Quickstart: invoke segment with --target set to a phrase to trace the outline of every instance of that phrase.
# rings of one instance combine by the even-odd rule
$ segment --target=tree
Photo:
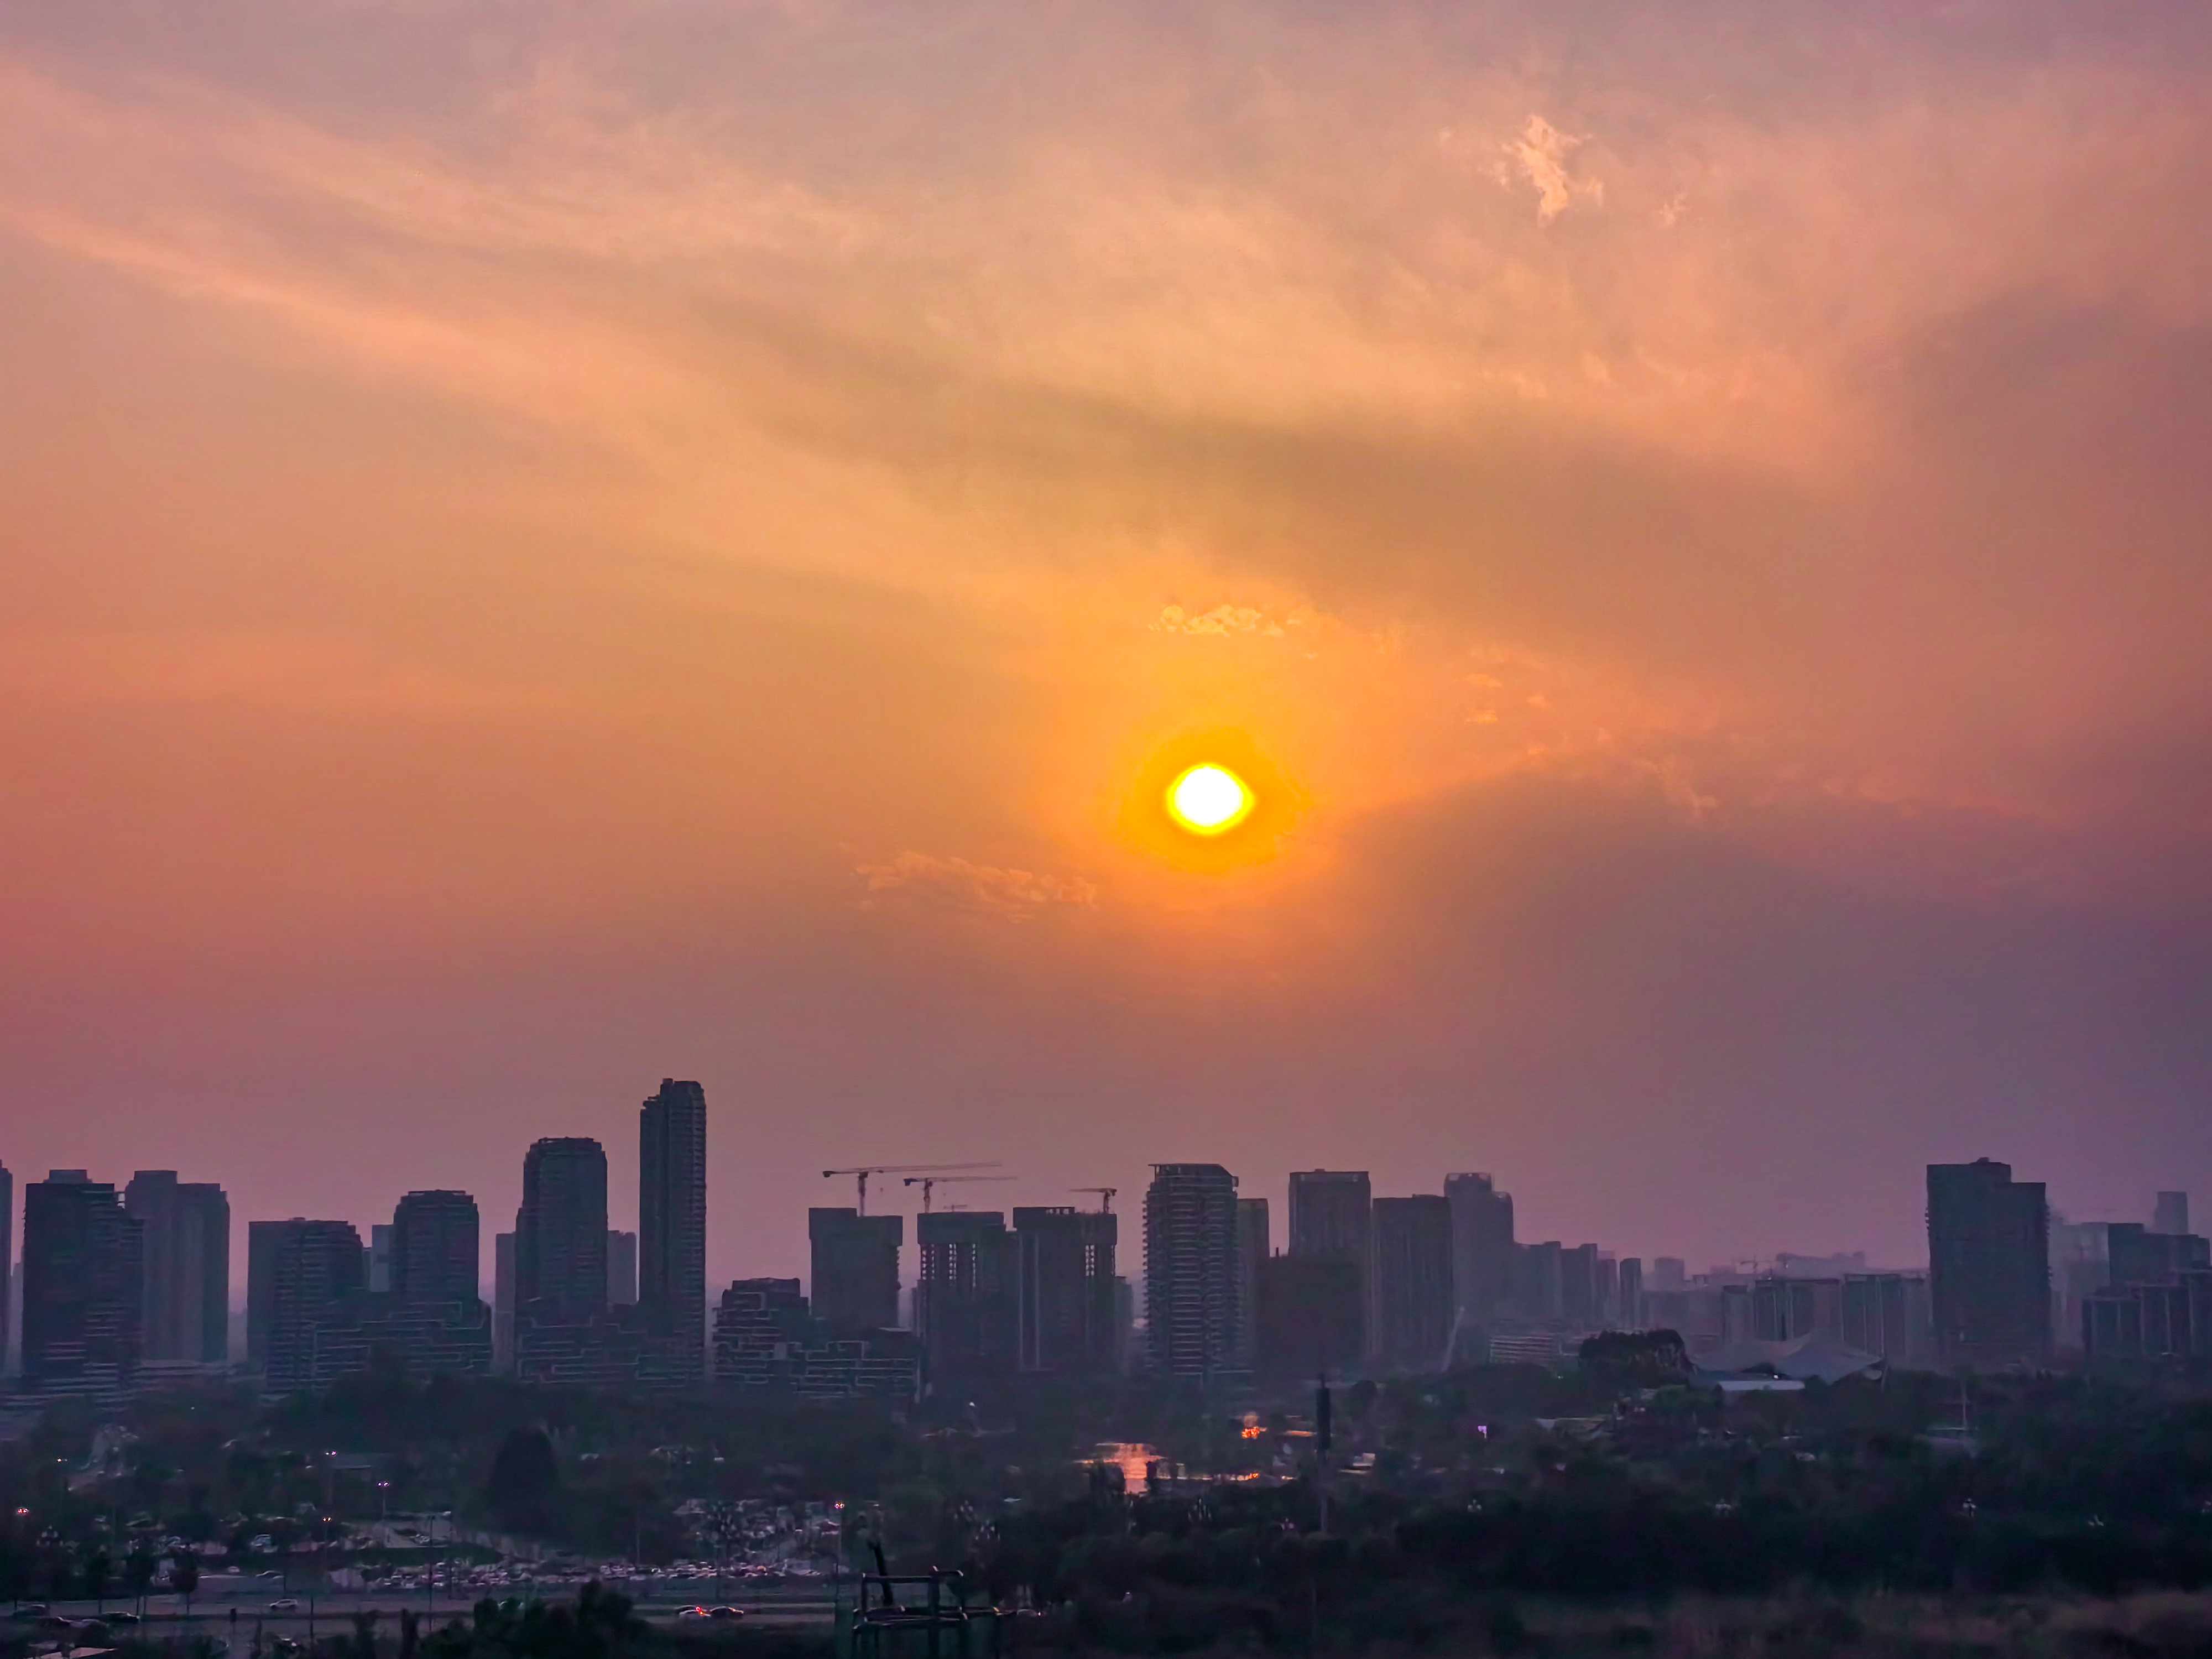
[[[155,1576],[156,1564],[154,1557],[141,1549],[135,1549],[126,1558],[124,1565],[122,1583],[123,1593],[141,1602],[152,1586]]]
[[[190,1615],[191,1597],[196,1590],[199,1576],[198,1562],[195,1554],[188,1549],[179,1549],[173,1558],[170,1578],[171,1588],[182,1598],[185,1617]]]
[[[87,1595],[97,1601],[99,1612],[104,1613],[106,1599],[112,1588],[112,1559],[106,1549],[95,1547],[87,1558],[83,1570],[83,1588]]]
[[[1686,1379],[1690,1368],[1685,1345],[1679,1334],[1668,1328],[1633,1333],[1606,1332],[1587,1338],[1581,1343],[1578,1355],[1581,1370],[1588,1376],[1618,1389],[1656,1388]]]
[[[560,1473],[550,1437],[540,1428],[517,1429],[505,1437],[494,1458],[485,1491],[485,1504],[501,1527],[508,1531],[542,1534],[551,1530],[561,1488]]]

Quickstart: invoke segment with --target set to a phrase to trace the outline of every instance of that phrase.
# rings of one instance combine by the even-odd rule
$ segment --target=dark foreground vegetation
[[[773,1409],[373,1378],[323,1397],[263,1405],[231,1395],[146,1402],[92,1446],[95,1424],[58,1415],[0,1455],[0,1597],[119,1595],[201,1540],[250,1569],[269,1558],[292,1572],[329,1569],[349,1522],[416,1506],[590,1560],[701,1554],[700,1513],[723,1500],[837,1504],[823,1565],[958,1569],[974,1595],[1022,1609],[1015,1642],[1032,1652],[1555,1653],[2062,1655],[2212,1658],[2212,1393],[2188,1376],[2002,1377],[1970,1385],[1917,1374],[1736,1399],[1729,1404],[1638,1364],[1594,1364],[1576,1376],[1493,1367],[1340,1391],[1329,1467],[1318,1468],[1305,1397],[1212,1401],[1133,1382],[1099,1391],[944,1397],[905,1420],[863,1408]],[[454,1627],[356,1631],[323,1659],[599,1659],[698,1651],[781,1659],[824,1650],[830,1632],[644,1626],[619,1597],[572,1589],[484,1607]],[[1140,1439],[1156,1448],[1165,1472],[1132,1488],[1085,1456],[1102,1441]]]

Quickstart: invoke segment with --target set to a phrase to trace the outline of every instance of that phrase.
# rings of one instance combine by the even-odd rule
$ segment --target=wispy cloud
[[[864,905],[885,894],[902,893],[1015,922],[1030,921],[1054,905],[1095,906],[1100,893],[1096,883],[1079,876],[1060,877],[908,850],[887,862],[865,863],[854,866],[868,894]]]

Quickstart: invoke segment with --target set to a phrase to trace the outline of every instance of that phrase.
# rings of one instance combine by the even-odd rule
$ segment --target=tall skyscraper
[[[1990,1370],[2046,1360],[2051,1346],[2047,1200],[2043,1183],[2014,1182],[2008,1165],[1984,1158],[1966,1164],[1931,1164],[1927,1168],[1930,1291],[1938,1358],[1945,1366]]]
[[[23,1218],[22,1381],[29,1392],[103,1394],[126,1390],[134,1381],[141,1357],[143,1296],[143,1226],[127,1214],[112,1184],[91,1182],[82,1170],[54,1170],[45,1181],[25,1187]]]
[[[2162,1191],[2156,1194],[2151,1231],[2166,1235],[2186,1235],[2189,1231],[2189,1203],[2187,1192]]]
[[[1273,1255],[1261,1263],[1255,1279],[1256,1309],[1253,1317],[1255,1370],[1275,1381],[1340,1373],[1361,1364],[1368,1290],[1358,1265],[1349,1260]]]
[[[1462,1173],[1447,1176],[1443,1190],[1452,1216],[1454,1282],[1456,1315],[1463,1331],[1484,1327],[1504,1310],[1512,1295],[1515,1239],[1513,1201],[1510,1194],[1496,1190],[1492,1176],[1484,1173]]]
[[[1196,1378],[1245,1368],[1239,1353],[1244,1317],[1239,1301],[1238,1218],[1235,1176],[1218,1164],[1157,1164],[1145,1200],[1146,1332],[1151,1368],[1161,1375]]]
[[[393,1227],[388,1224],[377,1224],[371,1226],[366,1267],[366,1286],[371,1292],[388,1293],[392,1288],[392,1260]]]
[[[1373,1304],[1377,1321],[1372,1352],[1384,1367],[1404,1371],[1438,1370],[1447,1366],[1454,1315],[1453,1245],[1450,1206],[1443,1195],[1377,1198],[1372,1206],[1375,1262]]]
[[[391,1226],[389,1291],[404,1303],[473,1304],[480,1301],[480,1222],[478,1206],[471,1194],[455,1189],[411,1191],[398,1203]]]
[[[266,1309],[262,1367],[267,1388],[279,1394],[309,1387],[316,1379],[315,1355],[318,1320],[333,1304],[366,1287],[367,1255],[356,1227],[343,1221],[295,1218],[281,1222],[249,1224],[249,1242],[263,1247],[250,1257],[250,1275],[266,1271],[265,1286],[249,1279],[249,1309],[258,1301]]]
[[[125,1212],[141,1224],[144,1280],[143,1358],[150,1361],[221,1364],[228,1358],[230,1215],[227,1197],[219,1184],[180,1182],[173,1170],[143,1170],[136,1173],[125,1190]]]
[[[659,1091],[643,1103],[641,1112],[638,1300],[652,1331],[684,1344],[685,1353],[696,1355],[696,1374],[705,1376],[707,1348],[706,1225],[706,1105],[702,1086],[696,1082],[665,1079]]]
[[[607,1164],[601,1144],[589,1138],[548,1138],[533,1143],[525,1158],[522,1201],[516,1224],[517,1310],[526,1312],[533,1303],[579,1313],[606,1306]]]
[[[1598,1248],[1593,1243],[1560,1249],[1560,1316],[1577,1328],[1590,1329],[1600,1324],[1601,1290]]]
[[[1289,1177],[1288,1255],[1306,1261],[1349,1261],[1358,1267],[1362,1288],[1360,1344],[1363,1351],[1373,1343],[1376,1327],[1374,1303],[1374,1267],[1371,1183],[1368,1172],[1316,1170],[1291,1172]]]
[[[1063,1374],[1104,1374],[1115,1369],[1119,1359],[1115,1297],[1118,1219],[1112,1212],[1079,1211],[1068,1206],[1024,1206],[1012,1211],[1018,1255],[1018,1365],[1024,1371]]]
[[[1628,1256],[1619,1261],[1617,1270],[1617,1297],[1613,1316],[1614,1322],[1623,1331],[1638,1331],[1645,1328],[1643,1267],[1642,1259]]]
[[[1261,1263],[1268,1260],[1271,1253],[1269,1201],[1263,1197],[1239,1198],[1237,1201],[1240,1331],[1238,1348],[1242,1360],[1249,1364],[1256,1361],[1258,1334],[1258,1277]]]
[[[808,1210],[811,1253],[811,1300],[814,1316],[831,1331],[847,1333],[895,1328],[898,1325],[899,1255],[903,1241],[902,1216],[865,1216],[853,1208],[817,1207]]]
[[[13,1264],[12,1254],[15,1224],[13,1176],[3,1165],[0,1165],[0,1376],[12,1374],[14,1336],[12,1313]]]
[[[1002,1373],[1014,1366],[1018,1343],[1019,1255],[1017,1238],[1006,1229],[1004,1214],[995,1212],[944,1211],[917,1217],[919,1268],[915,1294],[915,1327],[933,1380],[951,1382],[989,1372]]]

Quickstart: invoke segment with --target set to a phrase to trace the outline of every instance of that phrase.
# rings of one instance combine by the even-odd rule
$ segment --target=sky
[[[636,1104],[665,1077],[699,1079],[710,1101],[710,1275],[804,1272],[805,1206],[851,1200],[828,1166],[994,1159],[1013,1177],[943,1201],[1138,1205],[1151,1162],[1218,1160],[1279,1204],[1290,1168],[1369,1168],[1382,1194],[1486,1170],[1516,1196],[1521,1235],[1705,1261],[1844,1249],[1920,1261],[1923,1163],[1999,1157],[2075,1218],[2146,1218],[2154,1188],[2212,1187],[2212,12],[2165,3],[1743,0],[1061,4],[1059,0],[240,0],[220,8],[26,0],[0,9],[0,1151],[16,1174],[166,1167],[228,1187],[234,1216],[382,1219],[409,1188],[463,1186],[504,1226],[533,1137],[592,1133],[610,1146],[618,1225],[634,1216]],[[1162,816],[1162,780],[1199,758],[1243,770],[1260,807],[1232,836],[1201,842]]]

